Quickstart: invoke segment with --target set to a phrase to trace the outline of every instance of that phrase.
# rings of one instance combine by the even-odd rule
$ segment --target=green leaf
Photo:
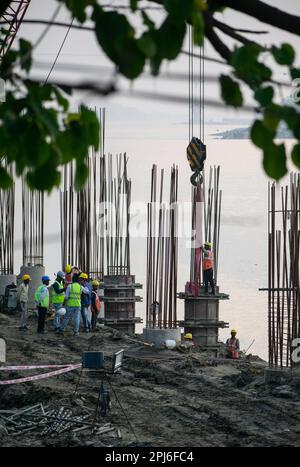
[[[69,108],[69,102],[62,94],[59,89],[60,88],[54,87],[53,90],[55,96],[60,107],[66,112]]]
[[[20,57],[21,68],[28,72],[29,72],[30,69],[32,65],[32,44],[28,41],[24,39],[21,38],[19,41]]]
[[[158,53],[161,59],[165,58],[169,60],[173,60],[177,57],[181,50],[186,31],[186,23],[176,23],[169,15],[165,20],[157,32],[157,41]]]
[[[85,10],[86,10],[87,6],[92,6],[96,5],[97,1],[98,0],[58,0],[63,3],[64,3],[71,12],[73,17],[77,19],[80,23],[84,23],[87,18]]]
[[[4,167],[0,166],[0,188],[5,189],[11,188],[13,184],[13,180],[7,171]]]
[[[285,148],[284,144],[277,145],[273,144],[267,147],[264,151],[263,160],[263,166],[265,171],[268,176],[276,180],[278,180],[284,176],[287,172],[286,163],[286,157]]]
[[[159,73],[159,71],[162,61],[161,57],[160,57],[157,55],[152,58],[151,58],[150,62],[151,72],[153,76],[157,76]]]
[[[147,31],[143,33],[143,35],[137,40],[137,44],[139,48],[146,57],[150,58],[154,57],[157,51],[156,43],[153,39],[151,32]]]
[[[300,113],[296,111],[297,110],[293,107],[289,106],[284,106],[282,109],[282,117],[286,123],[288,127],[293,133],[295,137],[296,138],[300,140]]]
[[[77,163],[76,165],[76,168],[74,184],[75,190],[79,191],[81,189],[85,182],[88,176],[88,168],[85,162],[81,163]]]
[[[175,21],[181,23],[191,16],[194,10],[195,6],[194,0],[164,0],[163,2],[166,10],[173,19]]]
[[[94,9],[93,19],[95,20],[96,30],[96,35],[99,43],[108,56],[119,68],[120,73],[130,79],[134,79],[142,73],[145,63],[145,56],[138,47],[137,42],[134,38],[134,30],[125,16],[114,11],[112,12],[104,12],[98,7]]]
[[[265,65],[258,60],[259,54],[265,49],[257,44],[253,44],[251,43],[235,49],[232,53],[230,59],[230,64],[234,67],[236,75],[247,83],[252,87],[256,86],[260,84],[264,81],[270,80],[272,73],[270,69]]]
[[[40,191],[47,191],[50,193],[54,187],[59,187],[61,179],[61,175],[57,168],[58,158],[58,154],[53,149],[50,159],[44,164],[28,172],[26,176],[26,180],[30,188],[39,190]]]
[[[271,52],[274,58],[278,64],[291,66],[293,64],[295,57],[295,52],[293,48],[290,44],[286,43],[282,43],[280,48],[277,47],[273,45],[271,48]]]
[[[274,91],[272,87],[270,86],[266,86],[268,87],[261,87],[256,90],[254,95],[255,99],[259,102],[262,107],[265,107],[271,103],[274,95]]]
[[[86,147],[92,146],[97,151],[99,147],[100,137],[100,127],[96,112],[82,105],[80,108],[80,122],[83,129],[83,133],[85,140]]]
[[[147,13],[143,10],[142,9],[141,15],[142,13],[143,22],[145,26],[147,26],[149,30],[151,30],[155,28],[155,24],[150,18]]]
[[[264,149],[273,144],[273,138],[275,137],[275,133],[271,131],[262,124],[264,123],[260,120],[255,120],[255,121],[252,126],[250,133],[251,139],[254,144],[259,147],[263,149]]]
[[[138,1],[140,0],[130,0],[130,6],[132,11],[135,12],[137,9]]]
[[[202,13],[198,12],[197,12],[192,15],[193,35],[193,37],[194,43],[198,45],[202,45],[204,37],[205,27],[204,21]]]
[[[281,107],[275,104],[271,104],[265,109],[264,114],[263,122],[264,126],[275,133],[281,119]]]
[[[294,164],[300,169],[300,144],[295,144],[293,148],[291,153],[291,157]]]
[[[290,75],[292,80],[297,79],[299,79],[300,77],[300,68],[296,68],[292,67],[291,69],[290,67]]]
[[[229,76],[225,75],[221,75],[219,79],[220,80],[221,88],[221,94],[222,98],[226,103],[227,104],[235,107],[239,107],[242,106],[243,102],[243,98],[242,94],[240,90],[239,84],[235,81]]]

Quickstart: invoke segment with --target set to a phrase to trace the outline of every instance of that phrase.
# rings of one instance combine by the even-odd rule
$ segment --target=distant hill
[[[219,132],[211,134],[211,136],[214,136],[214,139],[250,139],[250,127],[243,127],[241,128],[236,128],[229,130],[221,132]],[[293,139],[294,137],[288,128],[282,125],[283,126],[280,126],[277,132],[276,138],[281,139]]]

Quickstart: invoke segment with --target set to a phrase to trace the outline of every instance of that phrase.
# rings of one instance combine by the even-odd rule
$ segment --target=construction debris
[[[38,433],[41,437],[46,436],[55,436],[67,431],[77,432],[89,429],[95,434],[102,434],[110,432],[115,432],[115,437],[121,437],[120,430],[114,427],[109,423],[102,425],[98,423],[92,423],[90,415],[76,415],[74,409],[66,406],[54,408],[49,405],[45,406],[41,403],[19,410],[14,409],[8,410],[0,410],[0,431],[11,436],[18,436],[25,433],[32,432]]]

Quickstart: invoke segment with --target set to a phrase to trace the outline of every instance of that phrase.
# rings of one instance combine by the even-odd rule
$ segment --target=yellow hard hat
[[[188,333],[184,335],[184,339],[192,340],[193,338],[192,333]]]
[[[212,247],[212,243],[207,241],[205,241],[204,244],[206,246]]]
[[[26,274],[25,273],[22,277],[22,278],[23,281],[27,280],[31,280],[31,279],[30,275]]]
[[[231,333],[233,333],[237,334],[237,332],[234,328],[233,330],[232,328]]]
[[[79,278],[81,278],[87,280],[88,279],[88,275],[86,273],[82,272],[79,276]]]
[[[72,266],[69,264],[67,264],[65,268],[65,272],[68,274],[71,273],[72,269]]]
[[[99,286],[99,282],[97,280],[93,280],[92,282],[92,286]]]

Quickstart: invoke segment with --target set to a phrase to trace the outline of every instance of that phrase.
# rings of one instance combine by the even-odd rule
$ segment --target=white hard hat
[[[66,313],[66,308],[62,307],[57,310],[57,314],[60,316],[64,316]]]

